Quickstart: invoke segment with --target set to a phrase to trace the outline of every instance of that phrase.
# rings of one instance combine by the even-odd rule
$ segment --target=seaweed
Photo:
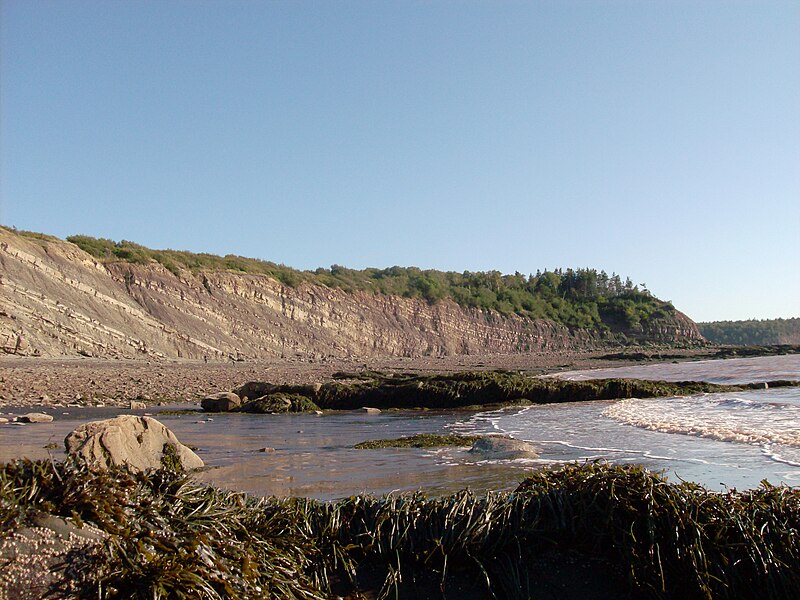
[[[468,491],[431,499],[423,495],[355,496],[331,504],[305,499],[256,498],[194,483],[189,475],[166,469],[134,474],[119,468],[97,473],[72,463],[22,461],[0,465],[0,518],[6,533],[46,511],[95,525],[109,535],[65,576],[78,588],[80,597],[117,598],[279,598],[320,599],[338,595],[354,598],[367,591],[374,597],[421,597],[419,589],[436,590],[439,596],[457,581],[471,588],[471,597],[526,598],[540,593],[554,570],[563,573],[585,567],[603,579],[590,585],[610,586],[616,597],[685,598],[784,598],[800,596],[800,490],[764,483],[756,490],[716,493],[691,483],[673,484],[639,466],[611,466],[603,463],[573,464],[532,473],[514,491],[477,496]]]
[[[364,441],[355,445],[354,448],[359,449],[405,448],[419,448],[442,447],[450,446],[463,447],[470,446],[483,436],[469,436],[457,434],[415,434],[417,435],[392,439],[380,439]]]
[[[480,406],[517,405],[613,399],[637,397],[644,398],[688,395],[700,393],[739,390],[743,387],[719,385],[702,382],[674,382],[628,379],[600,379],[584,381],[570,381],[551,378],[534,377],[518,373],[478,371],[435,375],[401,374],[369,374],[349,383],[334,381],[322,385],[316,394],[315,401],[321,408],[337,410],[350,410],[365,406],[380,408],[436,408],[447,409]]]

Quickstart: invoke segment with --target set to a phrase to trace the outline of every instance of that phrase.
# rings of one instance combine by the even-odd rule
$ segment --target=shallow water
[[[654,470],[664,470],[670,478],[694,481],[714,489],[728,487],[745,488],[756,487],[763,478],[774,484],[800,485],[800,388],[779,388],[722,394],[707,394],[677,398],[640,399],[555,405],[543,405],[476,415],[452,425],[453,429],[466,433],[501,433],[536,443],[542,448],[541,461],[588,460],[606,460],[616,463],[638,463]],[[641,365],[620,368],[562,373],[560,377],[574,380],[611,377],[671,380],[697,380],[731,384],[782,379],[800,380],[800,355],[686,363]]]
[[[353,412],[329,413],[321,416],[305,414],[268,415],[236,414],[205,414],[161,415],[154,410],[135,413],[152,415],[170,428],[182,442],[193,447],[209,468],[198,475],[198,479],[232,489],[261,495],[304,496],[327,500],[363,493],[377,494],[424,489],[430,494],[444,494],[468,488],[478,491],[513,488],[522,479],[521,471],[499,464],[477,469],[466,448],[453,451],[458,460],[444,459],[437,450],[415,449],[356,450],[353,445],[371,439],[393,438],[420,433],[440,432],[456,419],[470,413],[419,411],[384,412],[376,415]],[[52,414],[56,420],[50,423],[0,426],[0,463],[24,456],[34,459],[59,458],[64,456],[63,438],[81,423],[132,413],[118,408],[45,408],[36,410]],[[196,408],[165,406],[161,410]],[[21,414],[31,409],[16,411]]]
[[[733,384],[779,380],[800,380],[800,354],[790,355],[682,362],[633,365],[624,367],[561,372],[549,376],[572,380],[582,380],[604,378],[635,378],[649,380],[680,381],[703,381],[721,384]]]
[[[229,488],[257,494],[332,499],[360,493],[382,494],[423,488],[428,494],[441,494],[469,487],[478,492],[491,489],[513,489],[529,469],[565,461],[608,460],[615,463],[638,463],[655,470],[665,470],[669,477],[694,481],[715,489],[756,487],[764,477],[774,484],[800,485],[800,447],[797,443],[800,427],[800,388],[783,388],[722,395],[710,394],[684,398],[589,402],[547,405],[487,412],[398,411],[372,415],[356,412],[315,415],[259,415],[223,414],[153,415],[173,430],[181,441],[194,447],[210,468],[198,478]],[[800,355],[689,363],[645,365],[565,374],[570,378],[631,377],[680,380],[693,379],[728,383],[800,378]],[[435,432],[502,433],[534,442],[543,450],[538,460],[480,461],[463,449],[403,449],[355,450],[352,445],[365,440]],[[0,463],[20,456],[39,458],[63,456],[63,438],[80,423],[128,412],[112,408],[43,408],[57,419],[49,424],[0,426]]]

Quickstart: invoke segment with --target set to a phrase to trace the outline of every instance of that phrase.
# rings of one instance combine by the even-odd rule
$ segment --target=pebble
[[[4,565],[0,572],[0,598],[32,599],[45,597],[49,587],[57,581],[57,571],[54,566],[67,560],[71,552],[77,550],[86,550],[100,543],[106,536],[103,532],[87,525],[82,528],[78,528],[63,519],[56,517],[46,517],[40,521],[43,526],[25,527],[6,535],[0,542],[0,561]],[[70,582],[66,581],[67,591],[78,592]],[[88,560],[89,552],[81,552],[77,556],[85,556],[84,560]]]

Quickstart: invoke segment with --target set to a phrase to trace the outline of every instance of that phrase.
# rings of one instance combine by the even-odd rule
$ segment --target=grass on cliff
[[[592,269],[571,269],[539,272],[526,276],[520,273],[504,275],[497,271],[456,273],[397,266],[384,269],[372,268],[357,270],[337,265],[312,271],[301,271],[271,262],[231,255],[221,256],[172,250],[154,250],[126,240],[118,242],[77,234],[66,239],[100,260],[145,264],[155,261],[177,275],[183,270],[194,272],[229,271],[269,276],[293,288],[305,282],[341,289],[347,292],[364,291],[396,296],[421,298],[432,304],[443,299],[451,299],[461,307],[496,311],[504,315],[515,314],[535,319],[549,319],[572,328],[588,329],[601,333],[623,331],[640,332],[647,323],[674,315],[675,310],[671,303],[657,299],[645,288],[640,289],[628,279],[624,282],[618,275]]]
[[[569,465],[532,474],[513,492],[476,496],[467,491],[440,498],[427,498],[421,494],[383,497],[355,496],[331,504],[304,499],[259,499],[194,483],[186,474],[164,470],[135,475],[123,470],[95,473],[73,464],[22,461],[0,465],[0,523],[5,533],[33,520],[38,512],[50,513],[95,525],[110,535],[90,553],[68,557],[59,568],[63,579],[61,593],[71,589],[83,598],[252,598],[321,599],[336,596],[359,598],[364,591],[381,598],[441,597],[455,580],[471,589],[472,598],[528,598],[541,593],[553,576],[552,566],[601,565],[602,585],[612,585],[616,597],[683,598],[787,598],[800,596],[800,490],[763,484],[758,490],[716,493],[690,483],[672,484],[638,466],[614,467],[603,464]],[[435,590],[435,596],[420,595],[420,589]]]

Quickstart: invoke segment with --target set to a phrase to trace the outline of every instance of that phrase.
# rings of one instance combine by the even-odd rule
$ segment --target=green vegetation
[[[40,241],[58,241],[58,238],[46,234],[30,231],[24,230],[20,230],[14,227],[11,227],[0,225],[0,229],[2,229],[11,233],[30,239]]]
[[[711,343],[730,345],[795,345],[800,344],[800,318],[794,318],[784,319],[780,318],[769,320],[725,321],[697,323],[701,333]]]
[[[412,436],[392,439],[384,439],[370,440],[356,444],[354,448],[359,449],[406,448],[420,448],[443,447],[451,446],[458,447],[470,446],[483,436],[468,436],[456,434],[417,434]]]
[[[383,497],[355,496],[332,504],[303,499],[256,498],[194,483],[188,475],[165,469],[136,475],[120,469],[96,473],[72,463],[20,461],[0,466],[0,524],[5,535],[47,513],[96,526],[109,535],[92,550],[67,555],[55,571],[62,578],[51,595],[108,598],[275,598],[313,600],[334,597],[409,598],[455,596],[453,590],[470,589],[469,598],[537,598],[559,576],[575,597],[601,597],[594,591],[602,586],[610,597],[778,599],[800,596],[800,530],[800,490],[767,485],[752,491],[715,493],[690,483],[672,484],[638,466],[613,467],[603,464],[572,465],[531,474],[513,493],[491,493],[479,498],[467,491],[440,498],[427,498],[421,494]]]
[[[164,443],[162,450],[162,454],[161,463],[163,468],[174,471],[183,471],[183,465],[175,445],[170,443]]]
[[[415,267],[355,270],[336,265],[311,271],[300,271],[270,262],[230,255],[222,257],[209,254],[170,250],[153,250],[126,240],[118,242],[81,235],[66,238],[99,260],[145,264],[155,260],[177,275],[183,269],[196,273],[222,270],[269,276],[292,288],[305,282],[341,289],[347,292],[361,291],[406,297],[419,297],[432,304],[444,299],[451,299],[462,307],[497,311],[502,314],[549,319],[573,328],[582,328],[604,333],[640,328],[650,320],[668,317],[676,311],[672,304],[655,298],[643,285],[641,289],[628,279],[623,282],[619,275],[588,269],[544,271],[526,276],[520,273],[504,275],[497,271],[461,273],[419,269]]]

